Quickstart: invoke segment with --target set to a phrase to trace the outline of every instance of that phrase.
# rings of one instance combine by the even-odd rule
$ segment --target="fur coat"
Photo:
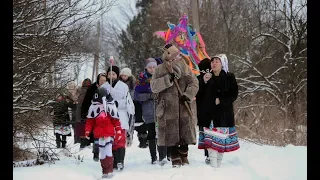
[[[196,104],[195,97],[197,93],[199,88],[198,84],[198,80],[189,67],[188,67],[181,57],[180,59],[174,60],[172,65],[174,72],[178,78],[178,82],[180,87],[183,92],[183,95],[187,96],[189,100],[189,106],[193,114],[192,118],[189,114],[185,106],[185,105],[179,102],[179,93],[177,88],[174,84],[174,82],[171,82],[169,73],[164,63],[160,65],[156,68],[151,81],[151,89],[153,93],[156,93],[156,120],[158,124],[158,139],[157,141],[159,146],[174,146],[187,144],[191,144],[195,145],[197,141],[196,138],[196,125],[197,121],[196,108]]]

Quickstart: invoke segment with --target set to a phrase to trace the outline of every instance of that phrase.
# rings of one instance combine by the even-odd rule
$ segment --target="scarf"
[[[152,93],[150,85],[151,77],[152,79],[152,74],[148,73],[147,70],[145,70],[139,74],[137,79],[136,84],[135,91],[137,91],[139,93]]]

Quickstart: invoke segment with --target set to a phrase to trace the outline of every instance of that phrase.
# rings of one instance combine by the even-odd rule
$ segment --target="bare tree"
[[[100,6],[101,0],[94,0],[90,1],[84,0],[36,0],[30,1],[14,0],[13,3],[13,133],[14,140],[20,132],[21,133],[36,140],[34,134],[40,130],[42,126],[48,125],[49,119],[40,115],[44,113],[44,107],[46,107],[48,100],[52,99],[60,91],[64,89],[69,80],[75,79],[68,74],[62,74],[71,62],[78,59],[70,56],[71,52],[76,50],[77,45],[81,43],[81,39],[85,34],[90,23],[94,21],[95,15],[99,12],[109,10],[114,1],[112,0],[104,0],[104,6]],[[48,75],[53,75],[56,81],[53,87],[46,84]]]

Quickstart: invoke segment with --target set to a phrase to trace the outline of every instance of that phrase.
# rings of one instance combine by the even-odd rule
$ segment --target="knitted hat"
[[[171,44],[166,44],[168,45],[165,45],[163,49],[164,51],[163,56],[162,54],[162,59],[164,59],[166,61],[172,60],[176,58],[176,56],[180,54],[180,50],[178,48]]]
[[[112,71],[116,73],[117,75],[117,77],[119,77],[119,73],[120,73],[119,67],[116,66],[112,66]],[[111,71],[111,67],[110,66],[107,70],[107,74]]]
[[[153,58],[149,58],[145,60],[145,68],[152,66],[157,66],[157,61]]]
[[[222,68],[225,72],[229,72],[228,65],[228,60],[225,54],[218,54],[214,56],[213,56],[211,60],[213,60],[215,58],[219,58],[221,62],[222,66]]]
[[[161,58],[155,58],[156,62],[157,60],[157,65],[164,63],[163,62]]]
[[[83,80],[82,85],[82,87],[90,87],[92,83],[90,79],[89,78],[85,78],[87,79]]]
[[[131,69],[127,68],[123,68],[120,73],[120,75],[128,75],[126,76],[131,77],[132,76],[132,72]]]
[[[199,64],[198,65],[200,72],[200,74],[204,74],[210,71],[211,67],[211,60],[207,58],[206,58],[202,60],[201,60]]]

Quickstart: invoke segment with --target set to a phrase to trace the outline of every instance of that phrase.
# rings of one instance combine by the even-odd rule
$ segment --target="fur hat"
[[[171,44],[166,44],[168,45],[165,45],[163,49],[164,51],[163,56],[162,54],[162,59],[166,61],[173,60],[176,56],[180,54],[180,50],[175,46]]]
[[[157,65],[164,63],[163,62],[161,58],[155,58],[156,62],[157,60]]]
[[[145,60],[145,68],[149,67],[150,66],[157,66],[157,61],[153,58],[149,58]]]
[[[225,54],[218,54],[214,56],[213,56],[211,60],[211,61],[215,58],[219,58],[221,62],[222,66],[222,68],[225,72],[229,72],[228,65],[228,60]]]
[[[211,69],[211,60],[207,58],[204,58],[206,59],[201,60],[199,64],[198,65],[200,72],[200,74],[204,74],[210,71]]]
[[[131,77],[132,76],[132,72],[131,69],[127,68],[123,68],[120,73],[120,75],[128,75],[126,76]]]
[[[119,76],[120,71],[119,67],[115,66],[112,66],[112,71],[116,73],[117,75],[118,78]],[[111,67],[110,66],[107,70],[107,74],[111,71]]]

